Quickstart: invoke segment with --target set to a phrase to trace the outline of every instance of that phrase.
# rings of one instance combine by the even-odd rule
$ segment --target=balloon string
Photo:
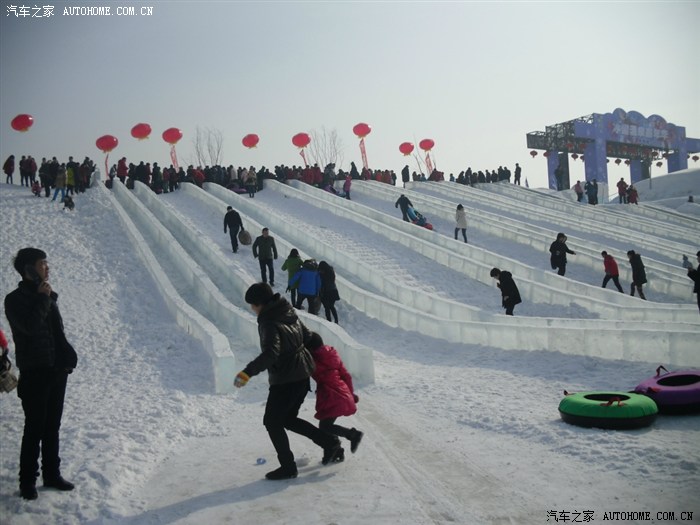
[[[428,176],[430,176],[433,172],[433,167],[432,162],[429,155],[429,152],[426,152],[426,165],[428,172]]]
[[[305,156],[304,149],[302,148],[299,153],[304,161],[305,165],[305,167],[308,167],[308,164]]]
[[[107,152],[105,158],[105,172],[103,178],[104,179],[106,180],[106,178],[109,174],[108,165],[109,152]]]

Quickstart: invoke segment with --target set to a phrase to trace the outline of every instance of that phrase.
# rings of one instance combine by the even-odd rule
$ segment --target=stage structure
[[[624,160],[630,170],[630,181],[634,183],[650,177],[650,169],[653,162],[662,167],[662,159],[666,160],[668,173],[686,169],[691,154],[700,152],[700,139],[687,138],[683,127],[668,123],[659,115],[652,115],[647,118],[635,111],[626,112],[619,108],[610,113],[594,114],[546,127],[544,132],[538,131],[527,134],[527,146],[534,158],[539,150],[544,150],[543,155],[547,158],[549,187],[553,189],[567,189],[571,187],[569,176],[569,158],[584,161],[586,181],[596,180],[608,184],[607,164],[612,157],[618,165]],[[556,173],[558,167],[560,177],[558,182]],[[693,155],[693,160],[698,161],[698,155]]]

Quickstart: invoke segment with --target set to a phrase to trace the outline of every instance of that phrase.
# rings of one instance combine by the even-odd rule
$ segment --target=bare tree
[[[219,165],[222,156],[223,142],[223,135],[221,131],[217,129],[207,128],[203,130],[197,125],[192,142],[194,148],[195,162],[194,164],[198,166],[210,166]]]
[[[328,163],[334,163],[338,169],[342,164],[344,156],[344,146],[341,138],[340,138],[336,129],[328,130],[324,126],[320,131],[314,130],[310,131],[311,141],[308,147],[309,156],[309,160],[312,164],[316,163],[323,169]]]

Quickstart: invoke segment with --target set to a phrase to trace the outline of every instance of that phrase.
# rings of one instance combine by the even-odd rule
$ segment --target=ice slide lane
[[[556,236],[557,231],[525,223],[482,210],[473,210],[465,206],[471,229],[481,230],[524,245],[535,246],[544,254],[548,253],[549,246]],[[403,191],[425,215],[441,216],[455,213],[451,208],[452,203],[445,200],[451,197],[440,198],[409,190],[400,190],[385,184],[370,181],[357,184],[353,191],[386,200],[393,203]],[[678,268],[644,257],[649,282],[646,288],[681,299],[687,300],[689,296],[688,279]],[[602,264],[600,253],[604,248],[610,251],[610,246],[595,244],[579,237],[571,236],[569,246],[577,252],[576,263],[584,265],[599,272]],[[631,272],[624,264],[619,264],[622,277],[631,279]],[[583,286],[575,290],[583,293],[587,290],[593,294],[606,293],[601,288],[595,293],[592,288]],[[546,279],[550,283],[552,278],[561,283],[561,278],[550,274]],[[609,301],[618,304],[623,298],[614,299],[610,296]],[[681,310],[688,305],[680,305]],[[612,255],[619,255],[611,250]]]
[[[690,365],[700,360],[691,343],[698,328],[678,325],[678,331],[650,330],[648,323],[614,322],[572,319],[510,318],[503,316],[491,316],[484,312],[477,312],[463,304],[423,293],[401,283],[386,279],[376,268],[365,265],[356,252],[348,252],[336,243],[326,241],[326,228],[311,228],[312,224],[328,219],[322,214],[328,210],[320,209],[306,212],[293,220],[288,214],[281,214],[282,204],[270,206],[263,202],[273,198],[267,191],[259,193],[254,200],[238,196],[219,186],[205,183],[205,189],[257,220],[266,222],[273,231],[306,252],[316,254],[316,258],[332,260],[339,274],[353,277],[366,283],[366,289],[361,291],[344,288],[341,280],[339,286],[343,300],[366,314],[387,324],[433,337],[454,342],[466,342],[506,349],[535,350],[543,349],[579,355],[655,362],[659,360]],[[280,192],[296,196],[310,206],[314,199],[292,188],[272,182],[268,189],[277,184]],[[357,224],[366,226],[374,221],[355,213]],[[379,230],[393,234],[401,233],[383,224],[373,224]],[[338,206],[329,207],[348,213],[342,199],[336,199]],[[402,251],[397,259],[413,257],[415,250]],[[371,291],[380,288],[383,298]],[[483,318],[474,321],[477,314]]]
[[[424,248],[425,255],[438,264],[449,265],[460,274],[456,277],[461,286],[463,276],[466,275],[483,283],[493,286],[489,273],[492,266],[507,267],[517,275],[521,295],[529,301],[538,304],[538,312],[542,304],[556,305],[559,309],[551,317],[581,318],[585,316],[568,313],[566,307],[573,303],[613,321],[617,319],[635,321],[643,320],[655,323],[669,322],[698,325],[697,311],[690,305],[674,305],[645,302],[614,291],[578,283],[532,267],[520,261],[509,260],[474,245],[455,241],[450,237],[409,224],[397,218],[394,208],[395,199],[391,189],[386,189],[384,184],[373,185],[369,188],[361,184],[355,195],[362,194],[361,198],[350,201],[342,200],[331,194],[300,183],[291,183],[295,188],[315,199],[322,201],[329,210],[348,209],[356,213],[347,212],[349,217],[360,218],[360,225],[372,227],[376,232],[417,250]],[[382,201],[386,204],[385,208],[372,208]],[[674,325],[656,325],[662,328],[675,329]],[[375,228],[367,218],[377,222],[380,226]],[[408,235],[393,234],[395,228]],[[275,189],[281,187],[272,182],[268,187]]]
[[[249,285],[259,280],[259,268],[248,247],[241,246],[238,255],[231,254],[229,236],[223,234],[221,226],[227,203],[219,201],[193,185],[185,184],[180,190],[171,194],[157,196],[145,186],[138,186],[135,191],[144,204],[171,234],[175,242],[179,243],[189,257],[210,283],[207,287],[215,289],[208,294],[203,308],[217,326],[227,327],[234,337],[244,342],[246,351],[241,364],[257,355],[259,342],[257,323],[243,297]],[[301,312],[299,314],[310,329],[320,333],[323,339],[337,348],[350,372],[357,378],[358,384],[374,383],[374,370],[372,349],[360,344],[341,327],[320,317]],[[262,226],[243,214],[245,228],[260,231]],[[278,250],[291,249],[282,239],[277,238]],[[279,276],[286,282],[286,276],[283,271]]]
[[[688,240],[688,234],[698,227],[700,220],[688,215],[672,210],[665,210],[659,213],[647,213],[649,207],[647,203],[634,206],[618,205],[614,203],[602,203],[594,207],[590,206],[586,202],[578,203],[575,198],[567,198],[575,193],[566,192],[546,193],[533,189],[523,188],[502,183],[478,185],[475,190],[493,195],[498,195],[534,205],[540,208],[566,213],[581,220],[601,221],[611,226],[622,226],[639,232],[655,234],[654,230],[660,227],[665,230],[669,231],[681,242]]]

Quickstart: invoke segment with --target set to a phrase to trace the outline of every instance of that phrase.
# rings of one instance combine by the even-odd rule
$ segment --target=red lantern
[[[575,160],[579,158],[577,157],[579,157],[577,153],[574,153],[570,156]]]
[[[364,123],[357,123],[353,128],[353,133],[359,137],[359,138],[363,138],[369,134],[370,134],[371,130],[371,128],[368,124]]]
[[[550,156],[551,152],[549,151],[545,151],[543,154],[544,157],[547,158]]]
[[[424,139],[419,142],[419,147],[425,151],[428,152],[433,148],[435,144],[433,140],[431,139]]]
[[[292,142],[296,147],[303,148],[309,145],[311,141],[310,136],[306,133],[302,133],[295,134],[292,138]]]
[[[662,156],[664,159],[668,158],[668,153],[663,153]]]
[[[414,149],[414,145],[409,142],[405,142],[399,145],[399,151],[405,155],[410,155]]]
[[[530,154],[533,158],[537,156],[538,154],[539,153],[535,150],[531,150],[533,151],[530,151]]]
[[[622,162],[621,159],[617,158],[615,161],[616,165],[618,165]]]
[[[21,132],[25,132],[32,126],[33,122],[33,116],[26,114],[20,114],[15,117],[11,122],[11,127],[15,130]]]
[[[693,155],[692,158],[693,161],[696,162],[699,160],[700,160],[700,157],[697,155]]]
[[[258,145],[259,139],[258,135],[254,134],[247,134],[242,140],[242,144],[246,147],[250,149],[250,148],[254,148]]]
[[[663,166],[663,162],[662,161],[658,161],[656,164],[657,167],[661,167]]]
[[[136,125],[131,129],[131,136],[139,140],[143,140],[148,138],[152,130],[150,125],[144,123],[140,123]]]
[[[118,143],[118,139],[111,135],[104,135],[96,140],[96,144],[97,148],[101,150],[104,153],[108,153],[117,147]]]
[[[582,156],[580,157],[583,163],[584,159],[584,155],[580,155]]]
[[[183,135],[181,131],[177,128],[172,127],[168,129],[163,132],[162,137],[164,141],[172,145],[174,145],[181,139]]]
[[[632,162],[628,159],[627,159],[623,162],[625,162],[625,164],[629,166],[631,163]]]

